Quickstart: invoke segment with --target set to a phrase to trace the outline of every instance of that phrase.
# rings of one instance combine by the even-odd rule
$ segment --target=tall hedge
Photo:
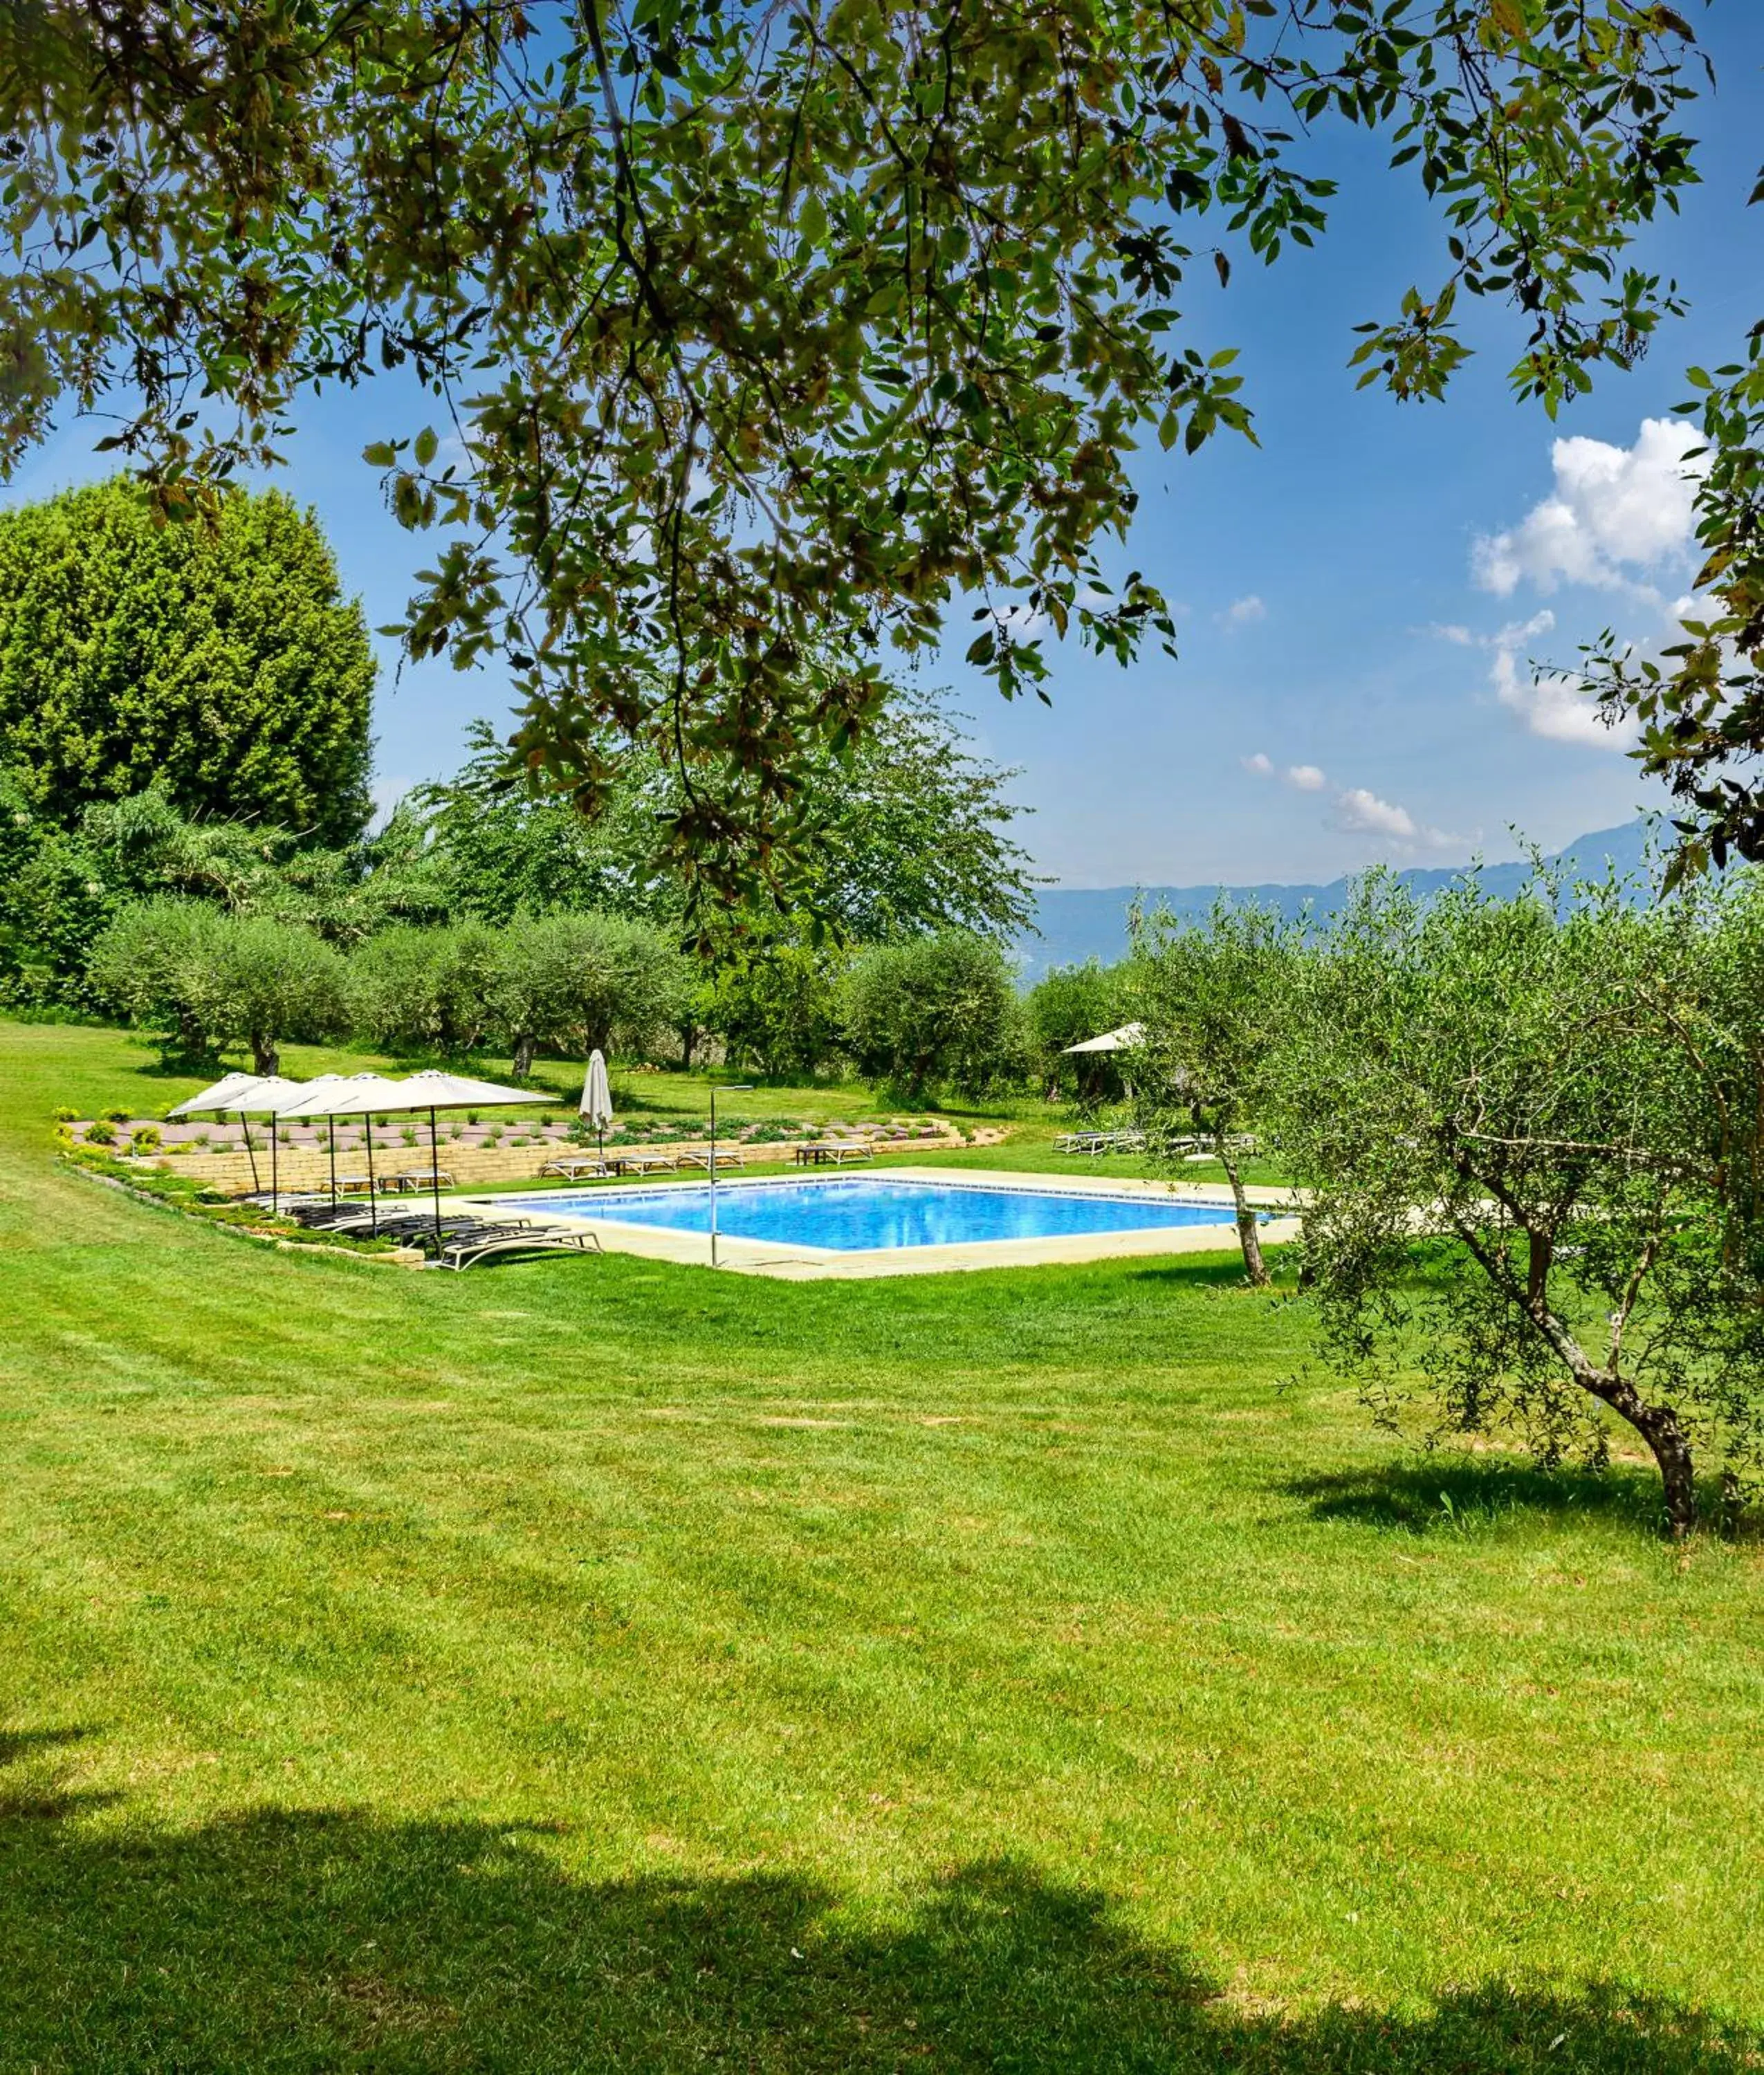
[[[0,512],[0,762],[19,770],[37,809],[71,827],[87,804],[139,792],[157,777],[184,814],[273,823],[328,844],[346,843],[360,832],[369,814],[370,709],[376,668],[359,603],[342,596],[335,561],[315,518],[279,493],[234,492],[223,499],[214,525],[155,525],[140,487],[122,478]]]

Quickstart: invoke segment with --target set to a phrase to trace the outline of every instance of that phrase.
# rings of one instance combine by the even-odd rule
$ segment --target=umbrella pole
[[[437,1136],[436,1111],[432,1106],[429,1111],[431,1133],[431,1170],[435,1236],[438,1258],[442,1239]]]
[[[269,1120],[272,1168],[271,1203],[271,1207],[273,1212],[279,1211],[279,1165],[278,1140],[275,1115],[272,1111]]]
[[[370,1187],[371,1229],[374,1236],[377,1238],[377,1185],[374,1172],[372,1136],[373,1121],[371,1113],[366,1119],[366,1146],[368,1174]]]
[[[255,1149],[250,1139],[248,1120],[242,1110],[238,1114],[246,1149],[250,1158],[254,1194],[259,1192],[260,1182],[255,1159]]]
[[[329,1178],[329,1198],[331,1207],[334,1209],[337,1202],[336,1174],[335,1117],[326,1119]]]

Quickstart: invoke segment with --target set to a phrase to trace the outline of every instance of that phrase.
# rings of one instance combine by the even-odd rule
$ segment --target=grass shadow
[[[1685,2007],[1596,1982],[1567,1994],[1499,1986],[1447,1992],[1431,2015],[1413,2018],[1342,2005],[1293,2021],[1240,2007],[1186,1958],[1124,1926],[1095,1891],[1054,1882],[1016,1861],[970,1863],[927,1885],[886,1928],[855,1925],[826,1889],[793,1872],[580,1882],[564,1870],[545,1829],[442,1821],[385,1824],[360,1811],[255,1811],[184,1831],[95,1829],[44,1808],[0,1820],[0,2060],[11,2068],[201,2071],[565,2071],[616,2069],[645,2075],[709,2066],[775,2071],[1143,2071],[1263,2070],[1272,2075],[1580,2069],[1615,2075],[1739,2075],[1763,2043]]]
[[[1620,1520],[1650,1534],[1658,1532],[1663,1515],[1658,1477],[1643,1470],[1544,1470],[1526,1464],[1439,1454],[1363,1469],[1298,1477],[1282,1486],[1286,1494],[1307,1501],[1314,1517],[1324,1521],[1343,1521],[1412,1534],[1459,1534],[1482,1530],[1522,1515],[1600,1517]]]

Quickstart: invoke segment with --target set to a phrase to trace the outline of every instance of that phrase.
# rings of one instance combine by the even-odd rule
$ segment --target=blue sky
[[[1509,824],[1549,847],[1658,803],[1615,742],[1557,688],[1532,689],[1531,661],[1571,662],[1578,644],[1608,624],[1638,642],[1663,639],[1693,569],[1672,434],[1656,425],[1686,394],[1684,367],[1729,359],[1764,309],[1764,209],[1744,207],[1764,152],[1764,6],[1717,0],[1702,27],[1721,84],[1693,112],[1704,184],[1638,246],[1642,263],[1677,276],[1693,308],[1635,371],[1609,375],[1551,426],[1538,408],[1513,404],[1505,379],[1521,336],[1509,313],[1479,313],[1470,338],[1480,348],[1442,405],[1398,407],[1377,390],[1356,391],[1347,362],[1355,322],[1391,313],[1404,286],[1438,278],[1441,235],[1418,189],[1363,144],[1334,144],[1323,167],[1343,180],[1327,239],[1266,271],[1240,263],[1226,292],[1198,278],[1183,307],[1195,344],[1237,346],[1261,446],[1222,435],[1198,458],[1149,453],[1137,471],[1142,504],[1122,565],[1142,567],[1179,607],[1180,659],[1151,651],[1127,672],[1069,648],[1054,652],[1053,706],[1008,706],[959,663],[968,630],[959,607],[946,665],[921,665],[923,682],[947,685],[984,752],[1022,770],[1015,793],[1034,814],[1017,827],[1044,872],[1071,886],[1326,879],[1381,858],[1428,864],[1514,855]],[[317,508],[372,623],[394,619],[432,541],[404,533],[381,508],[375,474],[358,458],[366,439],[412,431],[423,415],[408,393],[375,385],[310,407],[282,482]],[[405,666],[384,641],[376,762],[383,798],[457,764],[467,721],[507,710],[499,673]],[[90,426],[68,425],[20,472],[10,495],[27,497],[106,473]]]

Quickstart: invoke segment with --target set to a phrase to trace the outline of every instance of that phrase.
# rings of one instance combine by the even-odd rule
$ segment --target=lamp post
[[[718,1094],[752,1091],[752,1084],[727,1084],[719,1088],[713,1084],[710,1091],[710,1112],[709,1166],[710,1185],[710,1265],[714,1269],[718,1265],[717,1183],[716,1146],[716,1100]]]

